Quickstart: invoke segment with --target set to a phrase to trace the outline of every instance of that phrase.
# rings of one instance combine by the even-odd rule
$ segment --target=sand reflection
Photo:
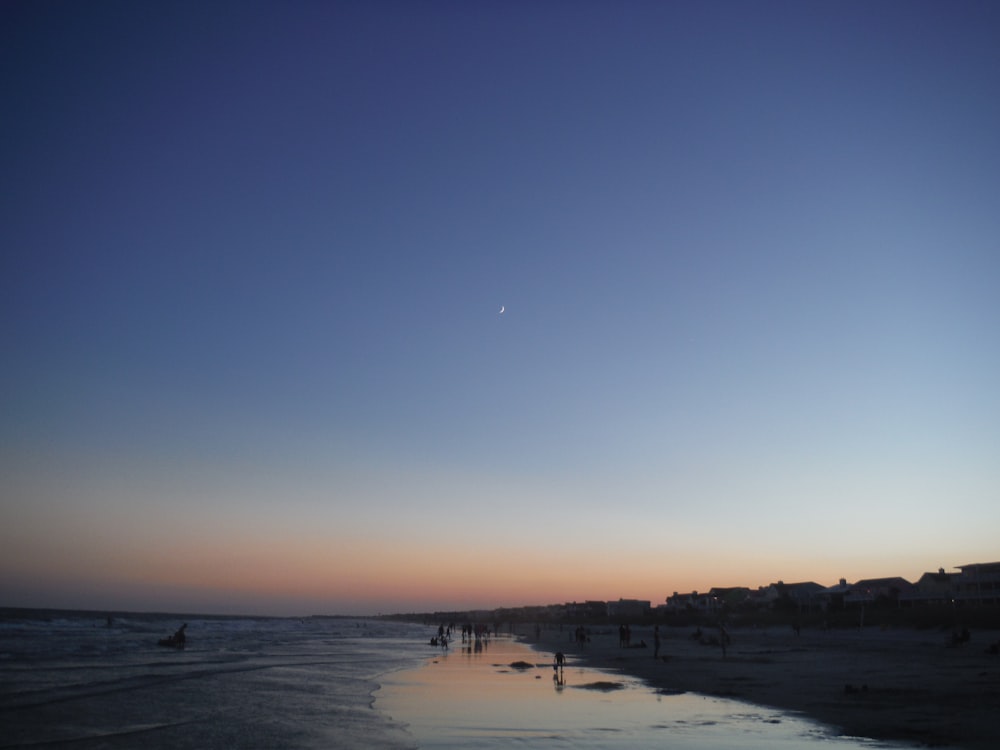
[[[535,746],[539,747],[632,748],[667,743],[674,750],[719,747],[808,749],[832,743],[838,748],[889,747],[880,743],[834,738],[821,726],[775,711],[743,703],[688,694],[660,694],[630,677],[585,668],[569,658],[563,669],[554,669],[552,659],[513,640],[499,637],[478,649],[457,647],[444,651],[436,651],[424,667],[387,676],[376,696],[376,708],[405,724],[420,748]]]

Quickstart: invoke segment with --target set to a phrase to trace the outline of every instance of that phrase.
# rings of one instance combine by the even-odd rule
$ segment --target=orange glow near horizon
[[[593,554],[554,553],[548,546],[492,547],[462,541],[450,548],[373,539],[304,540],[288,537],[278,541],[235,537],[223,543],[204,544],[190,539],[179,543],[127,547],[77,566],[74,574],[113,601],[116,591],[197,592],[200,600],[221,602],[231,597],[280,614],[340,613],[346,605],[354,613],[480,609],[551,604],[586,600],[649,599],[655,606],[674,592],[705,591],[715,586],[763,586],[776,581],[812,580],[830,586],[839,580],[898,575],[914,580],[926,569],[936,569],[933,563],[910,568],[839,568],[835,562],[713,557],[710,561],[688,566],[683,558],[635,551],[610,558]],[[43,587],[53,585],[65,564],[58,556],[40,556],[48,564],[35,566],[23,558],[22,577]]]
[[[39,503],[21,505],[0,534],[0,571],[9,591],[21,591],[25,601],[49,601],[53,607],[70,600],[84,607],[247,611],[298,614],[484,609],[590,600],[644,599],[658,605],[673,593],[732,586],[759,587],[777,581],[811,580],[826,586],[846,580],[897,575],[915,581],[924,571],[972,562],[964,545],[920,552],[889,547],[876,555],[843,557],[809,549],[808,539],[768,549],[738,530],[706,536],[702,529],[674,523],[662,530],[629,517],[600,517],[585,509],[576,517],[562,517],[539,502],[536,509],[496,511],[488,522],[469,530],[453,519],[428,519],[417,510],[384,526],[357,519],[338,534],[340,518],[313,512],[310,526],[290,515],[247,514],[232,519],[210,511],[191,524],[192,513],[172,515],[168,504],[157,505],[142,521],[116,508],[115,525],[68,508],[60,525],[49,523],[54,511]],[[992,542],[984,534],[979,549],[988,550]],[[15,599],[0,604],[20,606]]]

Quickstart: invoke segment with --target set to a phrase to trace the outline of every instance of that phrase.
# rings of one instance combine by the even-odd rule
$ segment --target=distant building
[[[846,579],[841,578],[838,584],[826,588],[817,594],[822,606],[827,609],[843,609],[846,605],[846,597],[850,594],[852,586],[847,583]]]
[[[676,592],[666,600],[667,610],[674,612],[716,612],[721,606],[721,602],[715,597],[710,594],[701,593],[695,591],[683,594]]]
[[[802,582],[787,584],[782,581],[779,581],[760,588],[751,599],[758,608],[781,609],[796,609],[800,610],[818,607],[821,601],[820,596],[826,587],[814,582]]]
[[[606,618],[608,615],[608,606],[606,602],[589,600],[582,603],[572,602],[565,605],[565,612],[568,618],[572,620],[594,620]]]
[[[958,566],[961,573],[955,578],[955,598],[957,602],[980,605],[987,604],[994,605],[1000,603],[1000,562],[991,562],[962,565]]]
[[[913,584],[900,577],[890,577],[886,578],[864,579],[853,584],[844,598],[845,605],[856,604],[864,604],[885,603],[898,604],[901,598],[907,598],[914,588]]]
[[[741,587],[714,587],[708,592],[672,593],[656,611],[665,615],[684,612],[717,615],[723,611],[750,610],[773,610],[798,611],[823,609],[833,612],[847,608],[872,605],[887,606],[927,606],[952,604],[956,606],[1000,606],[1000,561],[957,566],[959,572],[946,572],[942,567],[936,572],[923,573],[916,585],[899,576],[882,578],[863,579],[851,584],[842,577],[836,585],[825,587],[812,581],[787,584],[782,580],[753,590]]]
[[[750,596],[750,589],[746,587],[713,587],[709,592],[709,596],[715,599],[719,608],[724,608],[728,610],[733,610],[743,608],[746,606]]]
[[[936,572],[925,572],[907,594],[901,596],[902,599],[912,604],[930,605],[935,604],[949,604],[953,602],[956,594],[956,582],[960,574],[956,573],[946,573],[942,567]]]
[[[614,619],[629,618],[641,618],[650,614],[651,610],[651,602],[647,600],[623,599],[620,598],[617,602],[607,602],[607,608],[608,616]]]

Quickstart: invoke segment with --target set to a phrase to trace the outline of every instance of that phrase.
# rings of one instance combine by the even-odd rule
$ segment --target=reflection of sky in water
[[[522,746],[541,747],[626,748],[669,745],[672,750],[728,747],[806,750],[822,744],[840,749],[890,747],[884,743],[831,737],[823,727],[773,710],[739,702],[688,694],[663,696],[630,677],[587,670],[572,662],[563,670],[564,686],[558,686],[546,656],[503,638],[492,642],[482,653],[470,653],[456,647],[435,657],[433,662],[420,669],[386,676],[375,707],[407,725],[421,748],[496,747]],[[508,666],[519,659],[539,666],[521,671]],[[617,683],[621,689],[602,690],[585,687],[597,683]]]

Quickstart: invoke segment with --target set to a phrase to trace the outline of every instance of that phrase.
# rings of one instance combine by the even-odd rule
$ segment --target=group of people
[[[183,648],[186,643],[186,633],[187,623],[184,623],[174,634],[159,641],[159,645],[179,648]]]
[[[461,626],[461,633],[462,643],[471,643],[475,641],[477,648],[485,641],[489,639],[491,632],[489,626],[484,624],[480,624],[466,623]],[[452,632],[455,628],[454,622],[447,625],[441,624],[438,629],[437,636],[430,639],[430,645],[446,647],[452,638]]]
[[[437,636],[430,639],[430,646],[440,646],[443,648],[447,648],[451,635],[451,625],[446,628],[443,624],[439,626]]]
[[[623,648],[629,648],[631,641],[631,627],[626,624],[619,625],[619,646]]]
[[[490,638],[490,630],[488,625],[467,623],[462,626],[462,642],[475,640],[478,641]]]

